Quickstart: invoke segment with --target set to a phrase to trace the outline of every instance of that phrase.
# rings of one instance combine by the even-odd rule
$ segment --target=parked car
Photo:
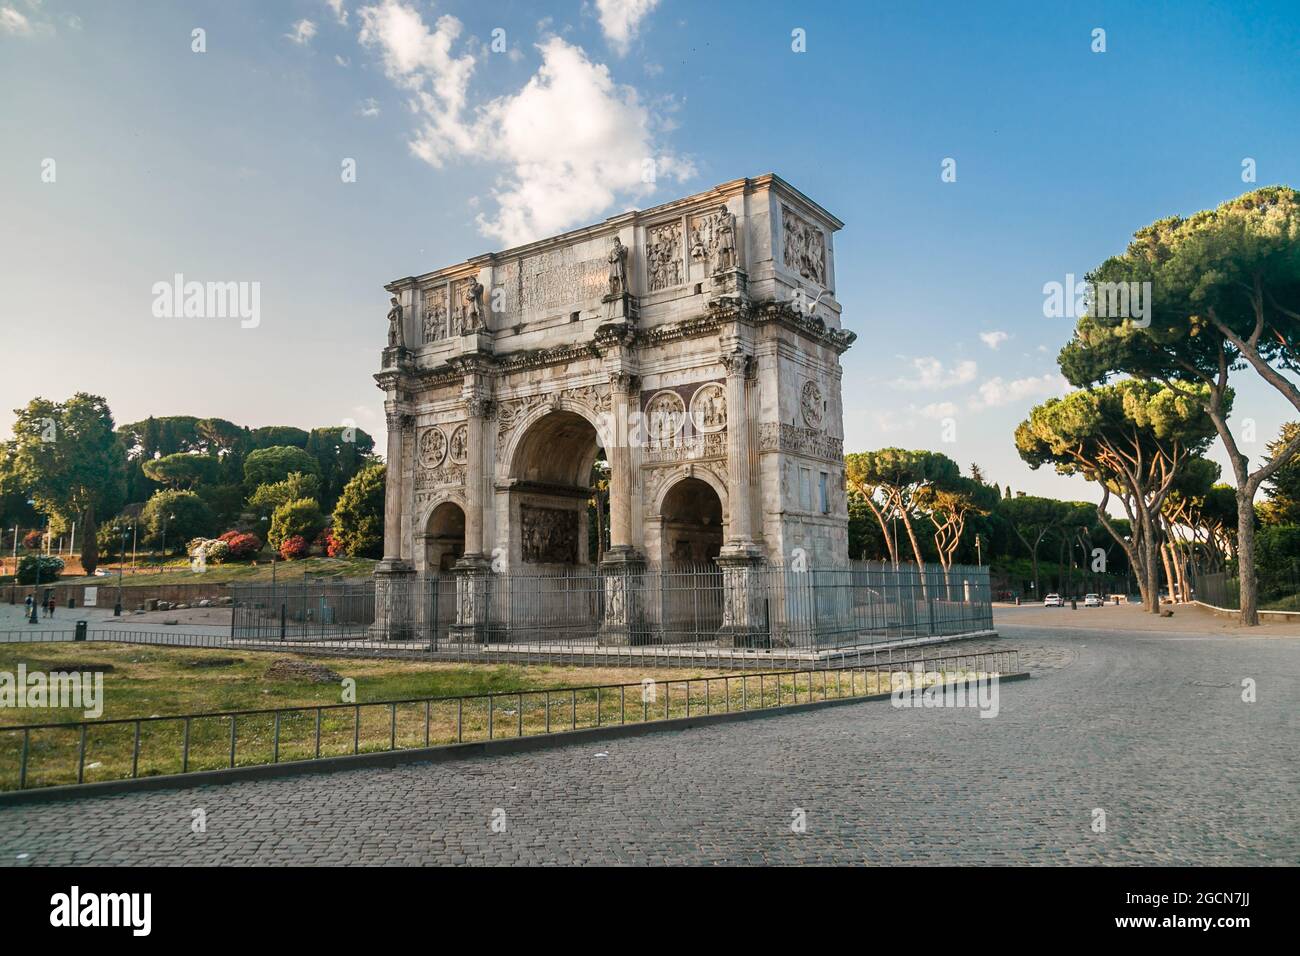
[[[1060,595],[1055,593],[1052,593],[1045,596],[1043,606],[1046,607],[1063,607],[1064,603]]]
[[[1093,593],[1085,594],[1084,601],[1084,607],[1100,607],[1103,605],[1103,601],[1100,595]]]

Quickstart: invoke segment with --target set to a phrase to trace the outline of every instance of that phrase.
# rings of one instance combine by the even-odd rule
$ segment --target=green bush
[[[285,503],[277,508],[272,515],[268,537],[269,544],[275,549],[280,550],[281,546],[289,537],[300,536],[308,541],[312,540],[325,525],[325,520],[316,501],[308,498],[299,498]]]
[[[301,499],[319,500],[320,480],[318,476],[310,473],[292,472],[284,480],[260,485],[248,499],[249,508],[259,517],[270,516],[281,506],[290,501]]]
[[[37,580],[37,571],[39,566],[39,581],[45,583],[53,583],[64,568],[64,561],[58,557],[50,556],[29,554],[22,557],[18,562],[17,575],[17,583],[25,585],[35,584]]]
[[[354,557],[381,557],[383,548],[383,521],[385,498],[385,465],[377,464],[362,468],[345,486],[334,511],[332,535],[342,553]]]
[[[283,481],[291,474],[296,472],[306,474],[318,475],[320,469],[317,460],[301,448],[289,446],[275,446],[250,452],[244,461],[245,486],[251,490],[263,485]]]
[[[164,490],[155,493],[146,504],[141,514],[141,523],[146,532],[146,540],[151,546],[162,544],[174,551],[180,550],[184,543],[194,538],[210,536],[214,529],[214,519],[210,508],[196,493],[189,491]]]

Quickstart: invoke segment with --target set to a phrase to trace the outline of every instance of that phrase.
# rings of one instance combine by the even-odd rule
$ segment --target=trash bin
[[[85,641],[87,634],[87,623],[84,619],[76,622],[75,636],[74,641]]]
[[[68,603],[67,605],[68,609],[75,609],[76,605],[75,601],[75,597],[71,596],[68,599]]]

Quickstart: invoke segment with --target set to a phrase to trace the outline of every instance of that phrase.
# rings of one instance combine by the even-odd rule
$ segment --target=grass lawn
[[[795,675],[722,681],[685,683],[688,678],[722,675],[720,671],[583,667],[556,665],[488,665],[323,657],[220,649],[190,649],[97,643],[91,644],[0,644],[0,670],[15,674],[21,661],[29,672],[104,671],[104,710],[100,720],[267,708],[303,707],[277,720],[270,714],[236,718],[237,766],[307,758],[318,752],[329,755],[443,744],[672,717],[789,703],[796,699]],[[134,724],[104,726],[86,733],[85,782],[131,777],[133,759],[139,776],[181,772],[185,733],[183,720],[142,723],[137,757]],[[75,782],[80,733],[54,728],[29,733],[27,787]],[[190,721],[188,770],[229,767],[232,720],[226,716]],[[848,676],[798,674],[799,701],[888,691],[888,675],[858,674],[851,687]],[[355,682],[357,704],[318,712],[316,706],[342,703],[342,684],[267,677],[268,666],[284,657],[322,665]],[[0,726],[79,721],[83,713],[69,709],[6,708],[0,711]],[[0,731],[0,790],[18,787],[23,732]],[[493,700],[366,707],[367,702],[434,696],[460,696],[488,693],[502,694]],[[628,689],[545,693],[548,689],[633,684]],[[656,684],[643,696],[641,682],[648,677]]]
[[[272,576],[272,563],[268,558],[253,562],[236,562],[211,565],[201,574],[192,571],[188,559],[174,558],[164,565],[165,570],[153,570],[153,566],[138,566],[134,575],[127,566],[123,576],[123,583],[128,586],[191,583],[270,583]],[[337,558],[313,557],[290,562],[275,561],[275,575],[278,582],[300,581],[303,575],[369,578],[377,562],[364,558]],[[100,564],[108,577],[64,576],[58,579],[59,584],[98,584],[117,583],[116,563]]]

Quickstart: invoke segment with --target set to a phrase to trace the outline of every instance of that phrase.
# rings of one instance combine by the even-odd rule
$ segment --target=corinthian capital
[[[729,376],[744,377],[748,375],[753,361],[752,356],[739,350],[728,353],[724,353],[720,359]]]

